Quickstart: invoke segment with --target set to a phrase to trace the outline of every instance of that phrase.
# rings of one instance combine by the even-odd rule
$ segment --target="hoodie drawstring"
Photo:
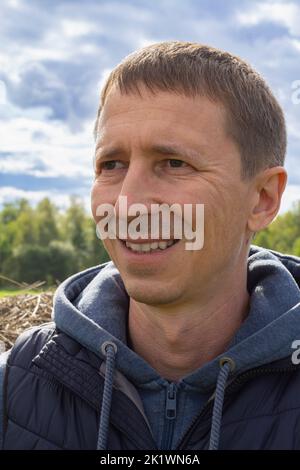
[[[101,348],[102,352],[106,357],[106,367],[105,374],[103,395],[102,400],[102,404],[100,416],[98,436],[97,446],[97,450],[106,450],[108,437],[109,422],[113,389],[113,385],[115,368],[115,360],[117,351],[117,347],[115,343],[108,341],[103,343]]]
[[[101,411],[100,416],[97,446],[97,450],[106,450],[107,446],[109,422],[112,398],[116,355],[117,351],[117,347],[115,343],[108,341],[103,344],[101,349],[106,358],[106,366]],[[235,364],[231,358],[224,357],[220,361],[221,368],[219,372],[215,393],[209,446],[209,450],[218,450],[219,445],[221,424],[224,398],[226,383],[230,372],[234,370]]]
[[[219,445],[221,424],[223,407],[224,398],[226,383],[230,372],[234,370],[235,366],[234,362],[231,358],[223,357],[220,361],[220,366],[221,368],[219,372],[215,393],[214,404],[213,409],[211,430],[209,446],[209,450],[218,450]]]

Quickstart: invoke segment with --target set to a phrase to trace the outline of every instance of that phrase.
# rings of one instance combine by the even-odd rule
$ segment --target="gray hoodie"
[[[251,245],[248,261],[247,289],[250,295],[250,303],[249,314],[224,353],[183,378],[178,383],[171,383],[162,377],[141,357],[132,350],[128,341],[128,314],[129,298],[117,268],[111,262],[86,270],[71,277],[62,283],[55,294],[53,318],[58,328],[101,357],[106,359],[101,348],[104,342],[113,342],[117,347],[114,368],[136,387],[141,402],[142,410],[159,449],[174,449],[202,408],[214,394],[220,370],[220,359],[225,356],[230,358],[235,365],[235,374],[284,358],[292,354],[292,342],[300,336],[300,258],[287,256]]]

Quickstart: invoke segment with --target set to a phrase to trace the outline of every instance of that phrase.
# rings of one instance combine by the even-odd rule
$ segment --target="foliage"
[[[296,256],[300,256],[300,200],[293,205],[291,210],[277,217],[268,227],[257,234],[253,240],[253,244],[261,246],[281,252],[291,254]]]
[[[39,280],[46,280],[48,285],[53,285],[60,282],[72,274],[89,267],[108,261],[109,257],[102,243],[97,237],[95,231],[95,224],[91,217],[85,211],[82,201],[73,197],[67,210],[63,212],[58,210],[49,198],[45,198],[34,208],[24,199],[18,200],[13,203],[4,204],[0,213],[0,274],[17,281],[31,283]],[[9,286],[9,283],[0,280],[0,286]]]
[[[82,201],[73,197],[67,210],[63,212],[58,210],[48,197],[44,199],[33,209],[27,200],[21,199],[14,202],[4,204],[0,213],[0,273],[17,281],[30,283],[40,280],[46,280],[48,285],[54,285],[63,280],[70,275],[86,268],[108,261],[109,257],[101,241],[97,238],[95,230],[95,223],[85,210]],[[291,210],[277,217],[267,228],[256,234],[253,244],[278,251],[295,255],[300,257],[300,199]],[[0,286],[12,287],[0,280]]]

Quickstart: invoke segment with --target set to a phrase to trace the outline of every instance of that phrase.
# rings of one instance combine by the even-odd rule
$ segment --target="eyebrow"
[[[199,161],[200,152],[190,148],[184,147],[179,146],[175,144],[170,145],[164,144],[157,144],[147,148],[146,153],[154,153],[162,155],[166,155],[179,156],[195,161]],[[119,147],[113,147],[106,150],[105,149],[101,151],[100,150],[100,154],[96,160],[103,159],[113,158],[119,155],[124,151]],[[96,148],[96,155],[97,153],[97,149],[102,148],[98,145]]]

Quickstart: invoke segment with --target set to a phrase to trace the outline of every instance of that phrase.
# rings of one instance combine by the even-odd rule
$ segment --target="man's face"
[[[237,146],[225,129],[225,112],[222,105],[199,96],[192,98],[166,92],[158,92],[154,95],[143,88],[141,96],[135,94],[123,95],[115,88],[109,93],[100,117],[96,150],[96,175],[92,190],[92,209],[95,221],[99,221],[95,211],[100,204],[109,203],[118,208],[118,196],[127,196],[127,204],[142,203],[150,210],[151,204],[200,204],[204,204],[205,227],[203,249],[194,251],[185,250],[185,239],[162,251],[142,254],[134,252],[118,239],[105,239],[104,245],[120,273],[128,293],[132,298],[140,302],[153,305],[182,304],[193,302],[204,293],[213,292],[213,288],[227,279],[244,262],[247,219],[247,203],[250,186],[241,180],[241,160]]]

